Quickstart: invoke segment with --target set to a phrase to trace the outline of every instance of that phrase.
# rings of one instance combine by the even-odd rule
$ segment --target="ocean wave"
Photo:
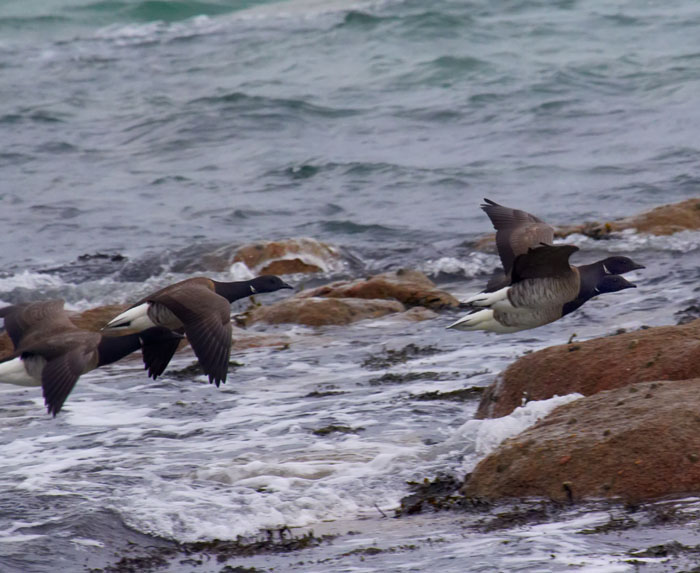
[[[433,260],[429,260],[419,265],[419,268],[431,276],[447,275],[471,278],[484,275],[491,272],[499,266],[499,260],[497,256],[485,253],[475,252],[467,260],[460,258],[448,256]]]
[[[301,99],[268,97],[259,95],[253,95],[242,92],[233,92],[225,94],[198,98],[189,102],[190,105],[198,109],[203,106],[208,107],[217,107],[228,113],[247,113],[253,116],[264,116],[273,111],[281,111],[289,115],[290,119],[296,119],[300,116],[306,116],[320,118],[329,118],[350,117],[357,114],[359,110],[344,108],[334,108],[320,105]]]
[[[328,27],[335,26],[335,22],[324,23],[322,17],[337,16],[365,10],[384,4],[387,0],[357,0],[349,4],[342,0],[280,0],[258,3],[245,3],[236,6],[197,2],[167,2],[143,1],[136,4],[126,3],[120,17],[137,21],[116,22],[102,28],[93,35],[92,39],[109,41],[119,45],[136,45],[145,43],[174,41],[197,36],[231,32],[232,28],[242,27],[276,27],[281,24],[285,26],[295,22],[307,28],[310,22],[316,20],[318,24]]]

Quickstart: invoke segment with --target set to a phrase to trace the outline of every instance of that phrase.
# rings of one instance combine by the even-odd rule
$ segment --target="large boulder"
[[[533,426],[515,437],[505,440],[497,449],[482,460],[468,477],[462,489],[465,495],[489,499],[534,497],[565,501],[604,497],[636,502],[671,495],[700,495],[700,379],[667,382],[643,382],[582,398],[557,408]]]
[[[557,235],[562,237],[574,233],[579,233],[596,238],[601,238],[611,233],[631,229],[641,233],[656,235],[668,235],[685,230],[700,230],[700,198],[694,198],[677,203],[657,207],[652,210],[618,220],[594,223],[590,222],[578,226],[560,227],[557,231]]]
[[[378,318],[388,314],[401,312],[406,309],[400,302],[391,300],[369,299],[304,297],[296,296],[269,305],[256,307],[237,318],[241,323],[245,325],[260,321],[273,324],[288,323],[300,324],[309,326],[342,325],[369,318]]]
[[[73,323],[80,328],[93,331],[99,331],[110,321],[126,309],[128,305],[106,305],[95,307],[79,313],[71,313],[70,318]]]
[[[576,392],[587,395],[637,382],[656,380],[682,380],[697,376],[700,372],[700,319],[682,325],[657,327],[591,340],[550,347],[522,357],[509,366],[484,393],[476,414],[477,418],[499,417],[507,415],[526,400],[541,400]]]
[[[447,308],[456,308],[460,302],[452,295],[437,288],[433,282],[421,271],[401,269],[396,271],[379,274],[369,278],[349,281],[341,281],[335,282],[302,292],[297,296],[305,297],[348,298],[375,299],[396,300],[409,307],[420,306],[436,310]]]
[[[564,238],[572,234],[581,234],[596,239],[602,239],[613,233],[630,229],[642,233],[654,235],[667,235],[686,230],[700,230],[700,198],[693,198],[678,203],[663,205],[639,214],[612,221],[594,222],[586,222],[576,225],[555,226],[555,237]],[[475,249],[486,252],[496,252],[495,245],[495,234],[490,234],[477,239],[474,244]]]

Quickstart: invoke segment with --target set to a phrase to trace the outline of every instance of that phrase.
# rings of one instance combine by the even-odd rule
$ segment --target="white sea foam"
[[[436,260],[428,260],[423,264],[422,269],[428,274],[433,276],[442,273],[461,275],[465,277],[470,278],[486,274],[499,266],[499,261],[497,256],[488,253],[474,252],[468,260],[460,259],[453,257],[442,257]]]
[[[0,292],[10,291],[14,289],[40,290],[48,288],[58,288],[65,285],[64,281],[59,277],[46,273],[41,273],[29,271],[22,271],[22,272],[2,278],[0,278]]]
[[[504,440],[520,433],[550,413],[554,408],[578,399],[584,396],[578,393],[573,393],[563,396],[555,396],[547,400],[531,401],[525,405],[517,408],[507,416],[499,418],[476,420],[470,420],[457,430],[456,434],[460,440],[474,440],[474,451],[477,456],[482,457],[490,453]]]

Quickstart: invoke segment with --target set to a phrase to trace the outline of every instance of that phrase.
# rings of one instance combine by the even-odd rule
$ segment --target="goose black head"
[[[267,293],[276,291],[282,289],[292,289],[293,287],[285,282],[279,277],[275,275],[262,275],[249,281],[252,293],[250,294],[261,293]]]
[[[599,262],[603,270],[606,275],[618,275],[633,271],[633,270],[644,269],[644,266],[635,262],[627,256],[611,256]]]
[[[636,288],[636,285],[628,281],[623,277],[619,275],[606,275],[598,281],[594,290],[596,294],[618,292],[618,291],[630,288]]]

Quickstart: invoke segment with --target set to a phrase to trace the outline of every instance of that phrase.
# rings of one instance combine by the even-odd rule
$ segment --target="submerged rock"
[[[262,242],[246,245],[238,249],[232,262],[243,262],[255,275],[264,274],[285,274],[325,272],[339,265],[341,260],[340,254],[335,248],[311,238],[299,238],[277,241]]]
[[[368,299],[382,299],[397,300],[409,307],[419,306],[435,310],[459,307],[459,301],[450,294],[437,288],[433,282],[421,271],[401,269],[400,270],[381,274],[369,278],[349,281],[339,281],[300,293],[299,297],[357,298]]]
[[[539,497],[562,501],[576,501],[588,498],[620,498],[626,501],[635,502],[671,495],[697,495],[700,491],[700,378],[670,382],[643,382],[585,397],[557,408],[531,428],[506,441],[479,463],[462,488],[462,494],[488,499]]]
[[[523,356],[508,367],[484,393],[476,414],[476,418],[501,417],[507,415],[526,401],[547,399],[557,395],[564,395],[576,392],[586,395],[643,381],[664,380],[683,380],[697,376],[700,371],[700,319],[682,325],[655,327],[633,332],[551,347]]]

